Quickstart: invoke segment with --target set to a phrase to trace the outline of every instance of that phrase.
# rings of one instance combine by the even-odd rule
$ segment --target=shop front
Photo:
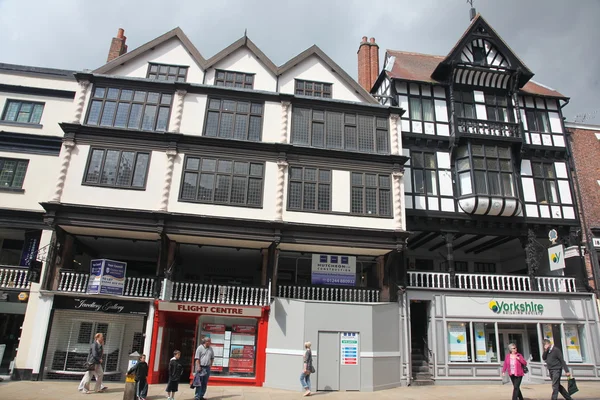
[[[430,363],[436,382],[451,381],[499,381],[503,362],[510,343],[514,343],[529,363],[529,371],[524,381],[539,382],[549,379],[546,367],[542,359],[543,348],[542,339],[548,339],[563,350],[565,359],[577,379],[600,380],[600,331],[594,296],[590,294],[574,294],[538,293],[534,298],[528,293],[471,294],[467,295],[449,292],[412,290],[407,293],[411,333],[422,332],[428,347],[431,351]],[[414,313],[420,304],[424,312],[418,314]],[[420,338],[411,338],[412,343]]]
[[[44,367],[44,379],[81,379],[84,372],[83,366],[96,333],[103,333],[105,338],[104,351],[104,371],[105,381],[120,381],[124,379],[128,363],[128,355],[135,351],[143,353],[146,324],[150,303],[146,302],[128,301],[120,299],[90,297],[85,296],[54,296],[49,334],[43,363]]]
[[[8,374],[12,368],[13,361],[16,355],[21,327],[23,324],[29,293],[10,290],[0,290],[0,374]]]
[[[181,351],[181,362],[184,367],[183,382],[192,378],[193,371],[192,367],[195,351],[202,338],[210,338],[215,356],[210,379],[211,384],[244,385],[262,386],[264,380],[266,340],[268,327],[269,307],[249,306],[222,304],[209,304],[190,302],[180,302],[158,301],[156,307],[158,311],[155,315],[152,348],[149,360],[149,383],[163,383],[167,381],[168,363],[175,349]]]

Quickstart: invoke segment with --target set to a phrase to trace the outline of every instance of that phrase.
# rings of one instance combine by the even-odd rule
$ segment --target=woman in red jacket
[[[504,377],[507,372],[513,384],[513,391],[512,400],[524,400],[520,389],[521,382],[524,375],[524,368],[527,364],[527,363],[522,354],[518,353],[516,345],[514,343],[510,343],[508,347],[509,353],[505,357],[502,373]]]

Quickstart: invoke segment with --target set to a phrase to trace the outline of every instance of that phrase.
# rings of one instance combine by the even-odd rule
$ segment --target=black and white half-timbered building
[[[562,112],[569,99],[557,91],[532,80],[534,74],[482,16],[477,13],[463,35],[445,57],[387,49],[382,69],[370,92],[383,104],[397,106],[407,111],[401,117],[403,155],[410,157],[404,176],[404,200],[409,237],[403,259],[406,274],[401,274],[401,289],[404,293],[405,369],[408,381],[497,380],[508,344],[514,342],[530,362],[529,380],[549,379],[541,358],[541,340],[547,337],[563,348],[569,364],[580,379],[600,379],[600,342],[598,338],[598,313],[585,269],[575,246],[580,244],[579,218],[571,172],[570,152]],[[552,248],[554,242],[565,249]]]

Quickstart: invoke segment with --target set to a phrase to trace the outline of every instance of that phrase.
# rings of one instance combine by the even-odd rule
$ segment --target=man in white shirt
[[[211,368],[214,360],[214,353],[211,344],[211,339],[207,337],[202,339],[201,345],[196,349],[195,358],[195,368],[196,374],[200,374],[200,386],[196,386],[195,393],[195,400],[204,400]]]

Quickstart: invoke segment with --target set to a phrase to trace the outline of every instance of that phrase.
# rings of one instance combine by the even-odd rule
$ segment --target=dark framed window
[[[232,87],[249,89],[253,89],[253,86],[255,74],[241,72],[221,70],[215,70],[215,85],[217,86]]]
[[[353,172],[351,174],[351,213],[356,214],[392,217],[391,194],[391,179],[390,175]]]
[[[413,192],[418,193],[438,196],[437,168],[436,154],[434,153],[411,151],[411,165],[413,172]]]
[[[507,122],[514,122],[514,114],[510,106],[510,102],[507,96],[495,93],[484,93],[484,96],[487,114],[487,119],[492,121]]]
[[[260,207],[262,203],[264,172],[264,163],[206,157],[186,156],[179,200],[195,202],[221,204],[240,206]]]
[[[289,172],[289,191],[288,208],[291,210],[312,211],[310,210],[323,211],[331,211],[331,185],[332,179],[331,170],[306,167],[290,167]]]
[[[476,119],[475,107],[474,92],[472,91],[461,91],[455,90],[453,94],[454,94],[455,111],[456,116],[463,118]]]
[[[332,98],[332,84],[330,83],[317,82],[313,81],[300,80],[296,79],[295,82],[295,94],[298,95],[317,97],[328,98]]]
[[[16,159],[0,158],[0,188],[15,189],[21,189],[25,178],[29,160]]]
[[[147,74],[147,78],[152,79],[164,81],[170,81],[185,82],[187,78],[188,67],[186,66],[171,65],[154,63],[149,63]]]
[[[529,131],[547,133],[551,132],[549,120],[547,111],[539,110],[526,109],[526,118]]]
[[[435,122],[434,98],[432,92],[432,87],[428,85],[419,85],[411,82],[410,87],[410,92],[408,96],[409,102],[409,117],[411,121]]]
[[[264,104],[260,103],[243,100],[224,99],[216,98],[209,98],[207,114],[204,131],[204,136],[251,141],[260,141],[261,139],[263,112]]]
[[[474,262],[474,272],[477,273],[496,273],[496,264],[494,263]]]
[[[7,100],[4,111],[2,115],[2,120],[7,122],[24,123],[39,124],[40,122],[44,107],[44,103],[33,102],[17,100]]]
[[[553,163],[536,162],[532,162],[532,169],[534,180],[535,189],[537,201],[544,204],[556,204],[560,203],[557,178]]]
[[[415,269],[419,271],[434,271],[435,267],[434,260],[430,259],[416,259],[415,262]]]
[[[292,144],[307,145],[314,147],[333,149],[343,149],[347,150],[373,153],[390,154],[388,123],[387,118],[370,116],[352,113],[294,107],[292,115],[291,140]]]
[[[87,121],[88,125],[133,129],[151,131],[167,131],[173,95],[172,93],[150,92],[143,90],[103,87],[95,87],[88,112]]]
[[[472,47],[473,59],[473,63],[477,65],[481,65],[483,66],[487,65],[486,49],[484,47],[480,46],[478,41],[474,41]]]
[[[119,188],[138,189],[144,189],[146,184],[150,158],[150,153],[124,150],[92,148],[89,153],[87,169],[84,178],[84,184]]]
[[[460,194],[465,195],[474,194],[497,195],[509,197],[516,197],[516,192],[514,182],[514,168],[510,148],[490,145],[472,144],[460,147],[457,150],[455,163],[458,176]]]

